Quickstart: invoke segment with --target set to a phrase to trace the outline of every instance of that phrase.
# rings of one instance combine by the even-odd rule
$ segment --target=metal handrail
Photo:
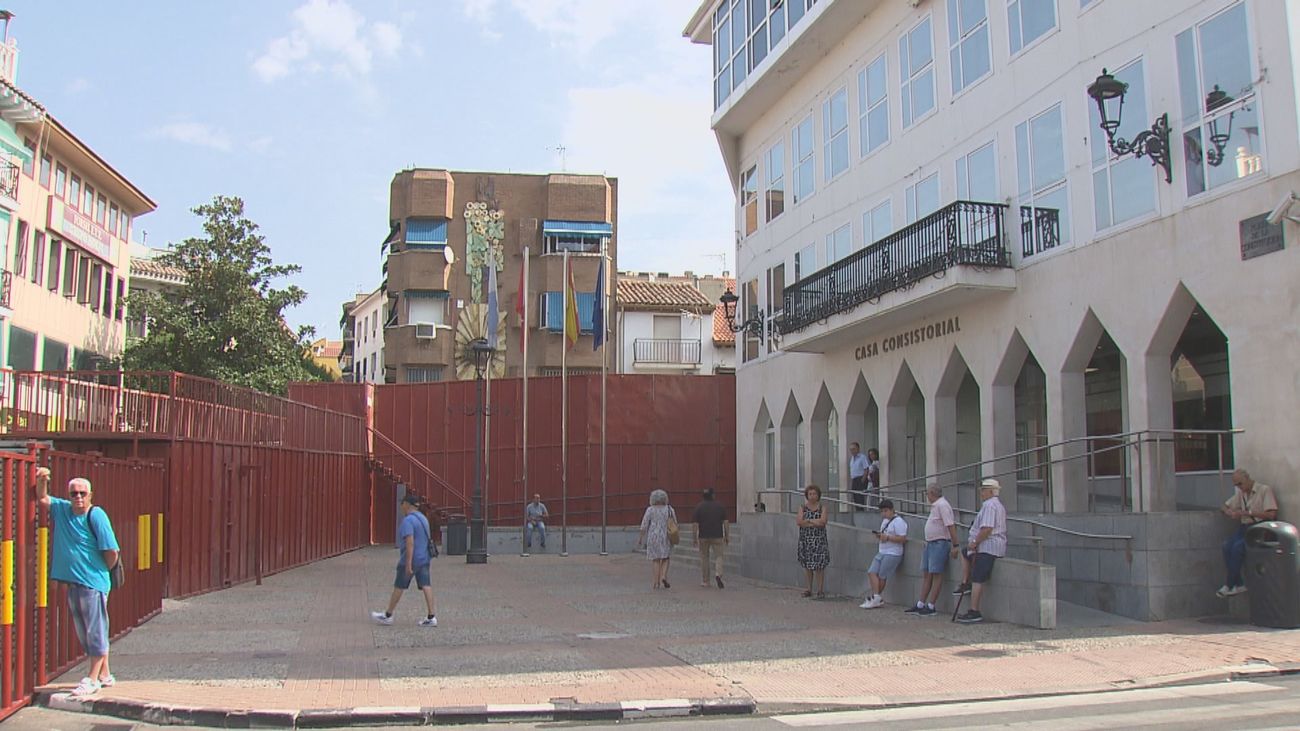
[[[366,429],[399,456],[404,458],[422,472],[436,485],[461,500],[462,504],[468,506],[469,502],[465,495],[459,491],[447,481],[384,434],[368,424]],[[382,464],[382,458],[378,455],[374,458]]]

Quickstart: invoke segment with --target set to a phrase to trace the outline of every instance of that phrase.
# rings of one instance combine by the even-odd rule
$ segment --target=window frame
[[[66,195],[68,178],[68,169],[63,163],[55,160],[54,184],[55,188],[52,194],[61,199],[65,199]]]
[[[54,164],[53,157],[47,153],[42,153],[38,166],[38,184],[48,190],[52,190],[52,179]]]
[[[863,248],[868,248],[892,234],[895,230],[893,218],[892,197],[887,196],[875,205],[870,207],[862,214]],[[876,236],[874,215],[882,208],[888,209],[889,217],[889,231],[882,235]]]
[[[892,125],[889,110],[889,68],[887,51],[882,51],[877,57],[863,67],[858,74],[859,128],[859,159],[864,159],[888,145],[891,140]],[[868,148],[870,133],[870,115],[882,106],[885,120],[884,138]],[[870,101],[872,89],[868,85],[871,71],[879,62],[883,67],[883,94],[875,104]]]
[[[833,90],[822,103],[824,170],[825,183],[829,183],[848,172],[852,163],[851,142],[849,132],[849,99],[848,84]],[[836,103],[837,97],[842,97],[843,111],[843,126],[832,130],[834,115],[833,107]],[[838,144],[843,144],[843,167],[837,171],[833,165],[833,154]]]
[[[743,237],[748,237],[756,233],[759,228],[758,203],[758,165],[756,161],[746,169],[742,171],[738,180],[740,228]]]
[[[1070,166],[1068,138],[1068,127],[1066,123],[1065,105],[1061,100],[1031,115],[1016,125],[1013,132],[1016,148],[1017,182],[1015,201],[1017,209],[1028,206],[1032,209],[1048,207],[1038,205],[1038,200],[1061,190],[1066,206],[1062,216],[1058,216],[1058,240],[1053,247],[1040,248],[1035,244],[1032,256],[1038,256],[1054,249],[1058,250],[1068,248],[1073,242],[1071,231],[1074,223],[1070,215]],[[1034,159],[1034,150],[1033,121],[1049,114],[1054,110],[1059,111],[1062,166],[1061,178],[1040,188],[1035,188],[1033,179]],[[1020,158],[1019,129],[1023,126],[1026,131],[1026,150],[1029,158],[1023,164]],[[1022,192],[1023,183],[1020,179],[1022,167],[1028,170],[1029,184],[1026,192]],[[1022,257],[1024,248],[1022,240]]]
[[[905,187],[904,195],[905,201],[905,215],[906,225],[911,225],[943,208],[942,183],[941,170],[935,169],[932,173],[919,178],[913,183]],[[936,206],[923,214],[919,213],[919,197],[917,193],[921,186],[926,184],[933,179],[936,195]]]
[[[785,174],[785,142],[783,136],[770,146],[764,156],[764,170],[765,174],[764,193],[764,202],[765,222],[769,223],[783,215],[786,209]],[[776,198],[773,194],[780,192],[779,205],[781,209],[774,213]],[[774,153],[780,154],[774,157]]]
[[[950,78],[950,86],[956,87],[958,80],[958,70],[954,60],[961,62],[962,78],[964,82],[960,87],[951,89],[952,98],[957,98],[982,81],[992,76],[992,39],[991,26],[988,9],[988,0],[947,0],[948,19]],[[987,66],[985,71],[978,76],[965,81],[965,58],[962,52],[966,43],[975,37],[982,28],[985,36],[984,55]],[[963,33],[960,26],[962,5],[969,2],[977,2],[983,5],[983,20],[969,31]]]
[[[792,181],[792,206],[796,206],[815,195],[817,191],[816,176],[816,132],[813,113],[809,112],[806,116],[792,127],[791,139]],[[800,157],[800,145],[801,129],[806,127],[808,131],[808,153]],[[807,176],[801,175],[801,168],[808,164]],[[808,189],[807,193],[801,193],[801,187],[806,182]]]
[[[1000,203],[1003,199],[1000,174],[1001,170],[999,163],[997,139],[991,139],[986,142],[970,149],[965,153],[957,157],[954,162],[955,200],[969,200],[977,202]],[[977,200],[971,194],[970,161],[973,156],[986,149],[991,149],[993,157],[993,178],[995,189],[993,199],[986,201]]]
[[[936,112],[938,103],[934,41],[933,14],[928,14],[900,35],[899,41],[899,51],[901,130],[905,132],[914,127]],[[928,26],[930,53],[929,60],[917,70],[910,68],[910,51],[913,44],[911,36],[923,26]],[[928,74],[931,97],[931,106],[919,115],[915,111],[915,99],[912,93],[919,78]]]
[[[1141,163],[1144,174],[1149,174],[1149,188],[1152,208],[1123,221],[1115,221],[1114,169],[1122,164],[1137,165],[1139,159],[1132,155],[1118,156],[1111,150],[1104,131],[1099,128],[1099,119],[1092,116],[1098,113],[1094,104],[1089,109],[1089,131],[1091,136],[1089,142],[1093,154],[1088,155],[1089,187],[1092,193],[1093,211],[1093,231],[1098,234],[1120,230],[1148,220],[1154,216],[1158,216],[1160,208],[1156,172],[1157,168]],[[1118,79],[1136,65],[1141,65],[1143,100],[1143,107],[1135,108],[1131,113],[1138,115],[1129,119],[1147,120],[1151,118],[1150,108],[1151,103],[1144,56],[1139,56],[1116,68],[1113,74]],[[1098,221],[1097,175],[1104,172],[1106,181],[1108,223],[1103,226]],[[1095,159],[1098,148],[1104,153],[1100,163]],[[1123,103],[1128,106],[1133,102],[1127,95]],[[1116,135],[1126,136],[1121,129]]]
[[[69,192],[67,200],[69,206],[77,210],[81,210],[82,180],[75,172],[70,172],[69,181]]]
[[[1028,42],[1024,42],[1023,29],[1023,13],[1018,13],[1017,22],[1020,32],[1020,48],[1016,49],[1012,45],[1015,37],[1012,33],[1011,9],[1013,5],[1023,7],[1022,3],[1027,0],[1007,0],[1008,37],[1009,59],[1015,60],[1051,36],[1060,31],[1061,23],[1059,0],[1042,0],[1052,4],[1054,18],[1053,25],[1035,38]]]

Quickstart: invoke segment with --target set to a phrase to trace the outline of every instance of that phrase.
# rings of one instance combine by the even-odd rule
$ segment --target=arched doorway
[[[1048,440],[1046,375],[1031,351],[1027,353],[1014,383],[1014,400],[1015,452],[1019,455],[1016,461],[1017,511],[1043,512],[1051,505],[1051,491]]]

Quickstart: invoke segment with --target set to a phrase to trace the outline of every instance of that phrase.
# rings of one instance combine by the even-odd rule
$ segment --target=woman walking
[[[825,598],[824,587],[824,571],[830,560],[829,544],[826,526],[828,518],[821,502],[822,493],[821,488],[815,485],[810,485],[804,490],[805,502],[801,508],[797,521],[799,528],[799,540],[797,550],[798,560],[805,570],[809,588],[803,592],[802,597]]]
[[[677,522],[675,511],[670,507],[667,493],[661,489],[655,489],[650,495],[650,504],[643,516],[637,547],[645,546],[647,556],[654,564],[654,577],[652,589],[671,588],[667,577],[672,549],[672,543],[669,538],[670,526],[675,529]]]

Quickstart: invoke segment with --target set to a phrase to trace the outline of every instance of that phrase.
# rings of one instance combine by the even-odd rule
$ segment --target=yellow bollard
[[[13,587],[14,579],[14,540],[6,540],[0,543],[0,581],[3,593],[0,602],[0,625],[13,625],[15,614]]]
[[[163,535],[164,517],[161,512],[156,515],[157,524],[156,537],[156,563],[160,565],[164,562],[164,542]]]
[[[150,534],[150,515],[146,514],[140,514],[138,518],[137,559],[137,569],[142,571],[147,570],[150,566],[151,547]]]
[[[49,527],[40,527],[37,531],[37,577],[36,596],[38,608],[46,608],[48,604],[48,587]]]

